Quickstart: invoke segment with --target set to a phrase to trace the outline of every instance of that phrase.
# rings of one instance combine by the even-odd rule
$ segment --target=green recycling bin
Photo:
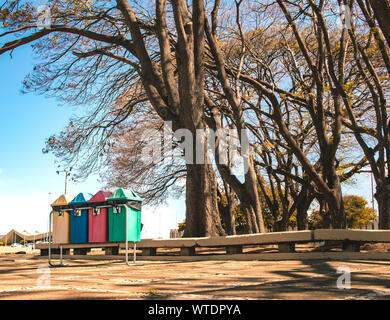
[[[143,199],[138,196],[134,191],[120,188],[114,192],[111,197],[107,199],[107,202],[113,206],[108,209],[108,216],[109,242],[122,242],[126,241],[126,216],[127,214],[128,234],[127,241],[134,242],[140,242],[141,226],[141,206]]]

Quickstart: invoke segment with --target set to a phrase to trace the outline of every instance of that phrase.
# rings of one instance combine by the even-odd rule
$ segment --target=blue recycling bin
[[[74,205],[75,209],[70,211],[70,243],[81,244],[88,243],[88,209],[77,209],[77,205],[86,204],[94,195],[87,193],[79,193],[68,205]]]

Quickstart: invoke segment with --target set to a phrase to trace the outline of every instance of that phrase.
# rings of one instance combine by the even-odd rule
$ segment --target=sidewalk
[[[93,261],[81,260],[65,261],[70,267],[56,268],[47,268],[47,259],[32,259],[32,255],[0,255],[0,299],[193,299],[197,300],[222,299],[390,299],[390,261],[384,261],[257,261],[218,261],[184,262],[141,261],[139,266],[128,267],[121,261]],[[351,271],[351,290],[341,290],[337,288],[337,280],[340,275],[336,272],[340,266],[349,267]]]

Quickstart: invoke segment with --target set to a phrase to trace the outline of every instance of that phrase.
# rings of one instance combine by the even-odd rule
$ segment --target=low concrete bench
[[[331,242],[339,244],[345,252],[359,252],[361,244],[375,242],[390,242],[390,230],[337,230],[319,229],[317,230],[312,230],[285,232],[279,232],[260,234],[239,235],[233,236],[193,238],[167,239],[144,239],[137,244],[137,249],[142,250],[142,256],[157,256],[157,249],[180,249],[180,256],[192,256],[196,255],[196,248],[224,248],[227,255],[238,255],[243,253],[243,247],[257,245],[277,245],[279,252],[284,254],[295,253],[295,244],[322,242]],[[69,255],[72,248],[74,255],[85,255],[93,248],[101,248],[105,250],[105,255],[110,256],[119,255],[119,249],[125,249],[125,242],[116,242],[114,243],[63,244],[62,245],[64,255]],[[41,250],[41,255],[48,255],[48,243],[36,244],[36,248]],[[60,244],[52,244],[52,254],[59,254]],[[133,243],[129,241],[128,245],[130,249],[133,249]]]
[[[279,252],[295,252],[295,243],[304,243],[313,242],[313,232],[309,230],[305,231],[283,232],[261,234],[239,235],[233,236],[211,237],[172,239],[147,239],[143,240],[137,244],[137,249],[142,249],[142,256],[156,256],[158,248],[179,248],[181,256],[190,256],[195,255],[195,248],[225,248],[226,254],[241,254],[244,246],[276,244],[279,248]],[[120,248],[124,250],[125,244],[120,242]],[[133,244],[129,242],[129,248],[133,248]]]
[[[318,229],[314,231],[314,239],[317,241],[323,241],[326,243],[332,243],[341,244],[343,251],[352,252],[360,252],[360,246],[366,243],[390,243],[390,230],[340,230],[336,229],[332,230],[326,229]]]

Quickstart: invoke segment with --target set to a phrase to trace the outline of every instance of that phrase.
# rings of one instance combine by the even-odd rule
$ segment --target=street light
[[[361,170],[360,173],[368,173],[370,174],[371,186],[371,197],[372,209],[375,210],[374,199],[375,198],[374,193],[374,186],[373,175],[372,170]]]
[[[374,181],[373,174],[372,170],[362,170],[361,173],[368,173],[370,174],[371,186],[371,198],[372,208],[375,213],[375,205],[374,198],[375,200],[374,187]],[[379,220],[376,219],[372,220],[372,226],[373,230],[375,227],[375,223],[374,225],[375,220],[377,221]]]
[[[58,175],[63,172],[65,172],[65,194],[67,194],[67,180],[68,178],[71,174],[72,168],[68,169],[70,170],[66,169],[65,169],[61,171],[56,171]]]

